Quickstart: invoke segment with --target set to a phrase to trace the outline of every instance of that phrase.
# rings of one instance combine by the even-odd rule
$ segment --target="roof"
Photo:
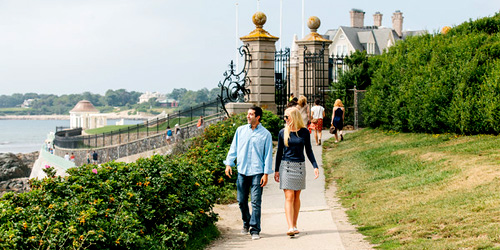
[[[362,28],[356,27],[345,26],[341,26],[337,31],[338,32],[342,31],[345,36],[354,49],[361,51],[366,50],[367,43],[375,43],[375,49],[376,54],[381,54],[388,47],[389,41],[392,41],[391,44],[400,39],[392,28],[381,27],[367,26]],[[328,36],[332,37],[332,33],[336,30],[328,30]]]
[[[90,101],[86,100],[81,100],[83,101],[79,101],[72,110],[69,111],[72,112],[85,112],[92,113],[99,112],[92,104]]]

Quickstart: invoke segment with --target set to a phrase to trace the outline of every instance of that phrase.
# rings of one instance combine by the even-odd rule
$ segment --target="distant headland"
[[[3,115],[5,116],[0,116],[0,120],[69,120],[71,116],[67,115]],[[126,113],[128,112],[121,112],[117,113],[109,113],[108,119],[118,119],[141,120],[145,120],[154,117],[153,115],[141,115],[143,114],[136,115],[130,115]]]

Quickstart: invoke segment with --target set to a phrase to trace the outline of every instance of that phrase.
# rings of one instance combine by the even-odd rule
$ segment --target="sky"
[[[236,56],[236,48],[243,44],[237,37],[245,36],[256,28],[250,19],[257,10],[266,13],[267,21],[263,28],[271,34],[281,38],[281,47],[291,47],[294,34],[302,39],[302,0],[54,0],[0,0],[0,95],[32,92],[42,94],[78,94],[88,91],[95,94],[103,94],[108,90],[124,89],[128,91],[169,93],[175,88],[185,88],[189,90],[210,89],[217,87],[230,63]],[[327,30],[350,25],[349,11],[354,8],[363,10],[365,14],[364,25],[373,25],[373,14],[378,11],[383,14],[382,26],[392,27],[391,16],[398,9],[404,14],[403,30],[427,30],[433,34],[445,26],[454,26],[469,20],[493,15],[500,10],[500,0],[465,0],[459,1],[443,0],[439,1],[363,0],[340,1],[326,0],[304,0],[304,17],[318,16],[322,23],[317,33],[324,34]],[[282,2],[282,22],[280,22],[280,2]],[[280,40],[275,47],[280,48]],[[306,35],[310,32],[306,27]]]

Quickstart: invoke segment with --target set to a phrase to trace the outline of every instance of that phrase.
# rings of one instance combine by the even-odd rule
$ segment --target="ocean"
[[[69,120],[0,120],[0,153],[4,153],[9,152],[17,154],[18,153],[28,153],[40,150],[43,145],[45,140],[50,132],[54,132],[57,126],[69,127]],[[123,124],[128,125],[144,122],[141,120],[129,120],[125,119]],[[119,120],[113,120],[109,119],[107,122],[108,125],[113,125]]]

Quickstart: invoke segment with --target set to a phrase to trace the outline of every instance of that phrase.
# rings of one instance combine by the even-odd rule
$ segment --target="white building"
[[[32,104],[34,101],[34,99],[27,99],[23,101],[23,104],[21,104],[21,107],[25,108],[29,108]]]
[[[147,92],[143,94],[139,97],[139,104],[142,103],[147,102],[152,98],[156,98],[157,102],[158,102],[162,103],[166,101],[166,99],[167,99],[165,94],[162,94],[158,92]]]
[[[87,100],[83,100],[78,102],[72,110],[70,110],[70,129],[82,127],[80,128],[84,129],[82,130],[102,127],[107,125],[107,114],[100,114],[98,110]]]
[[[397,9],[393,14],[392,19],[392,28],[382,26],[382,15],[379,11],[373,15],[374,19],[374,26],[364,26],[364,18],[365,12],[358,9],[352,9],[350,12],[351,26],[341,26],[337,29],[331,29],[326,32],[324,37],[333,41],[329,48],[330,54],[338,56],[346,56],[350,55],[356,50],[368,52],[366,54],[378,55],[382,54],[387,48],[393,45],[400,40],[404,40],[407,36],[426,34],[427,30],[409,31],[403,31],[403,13]]]

